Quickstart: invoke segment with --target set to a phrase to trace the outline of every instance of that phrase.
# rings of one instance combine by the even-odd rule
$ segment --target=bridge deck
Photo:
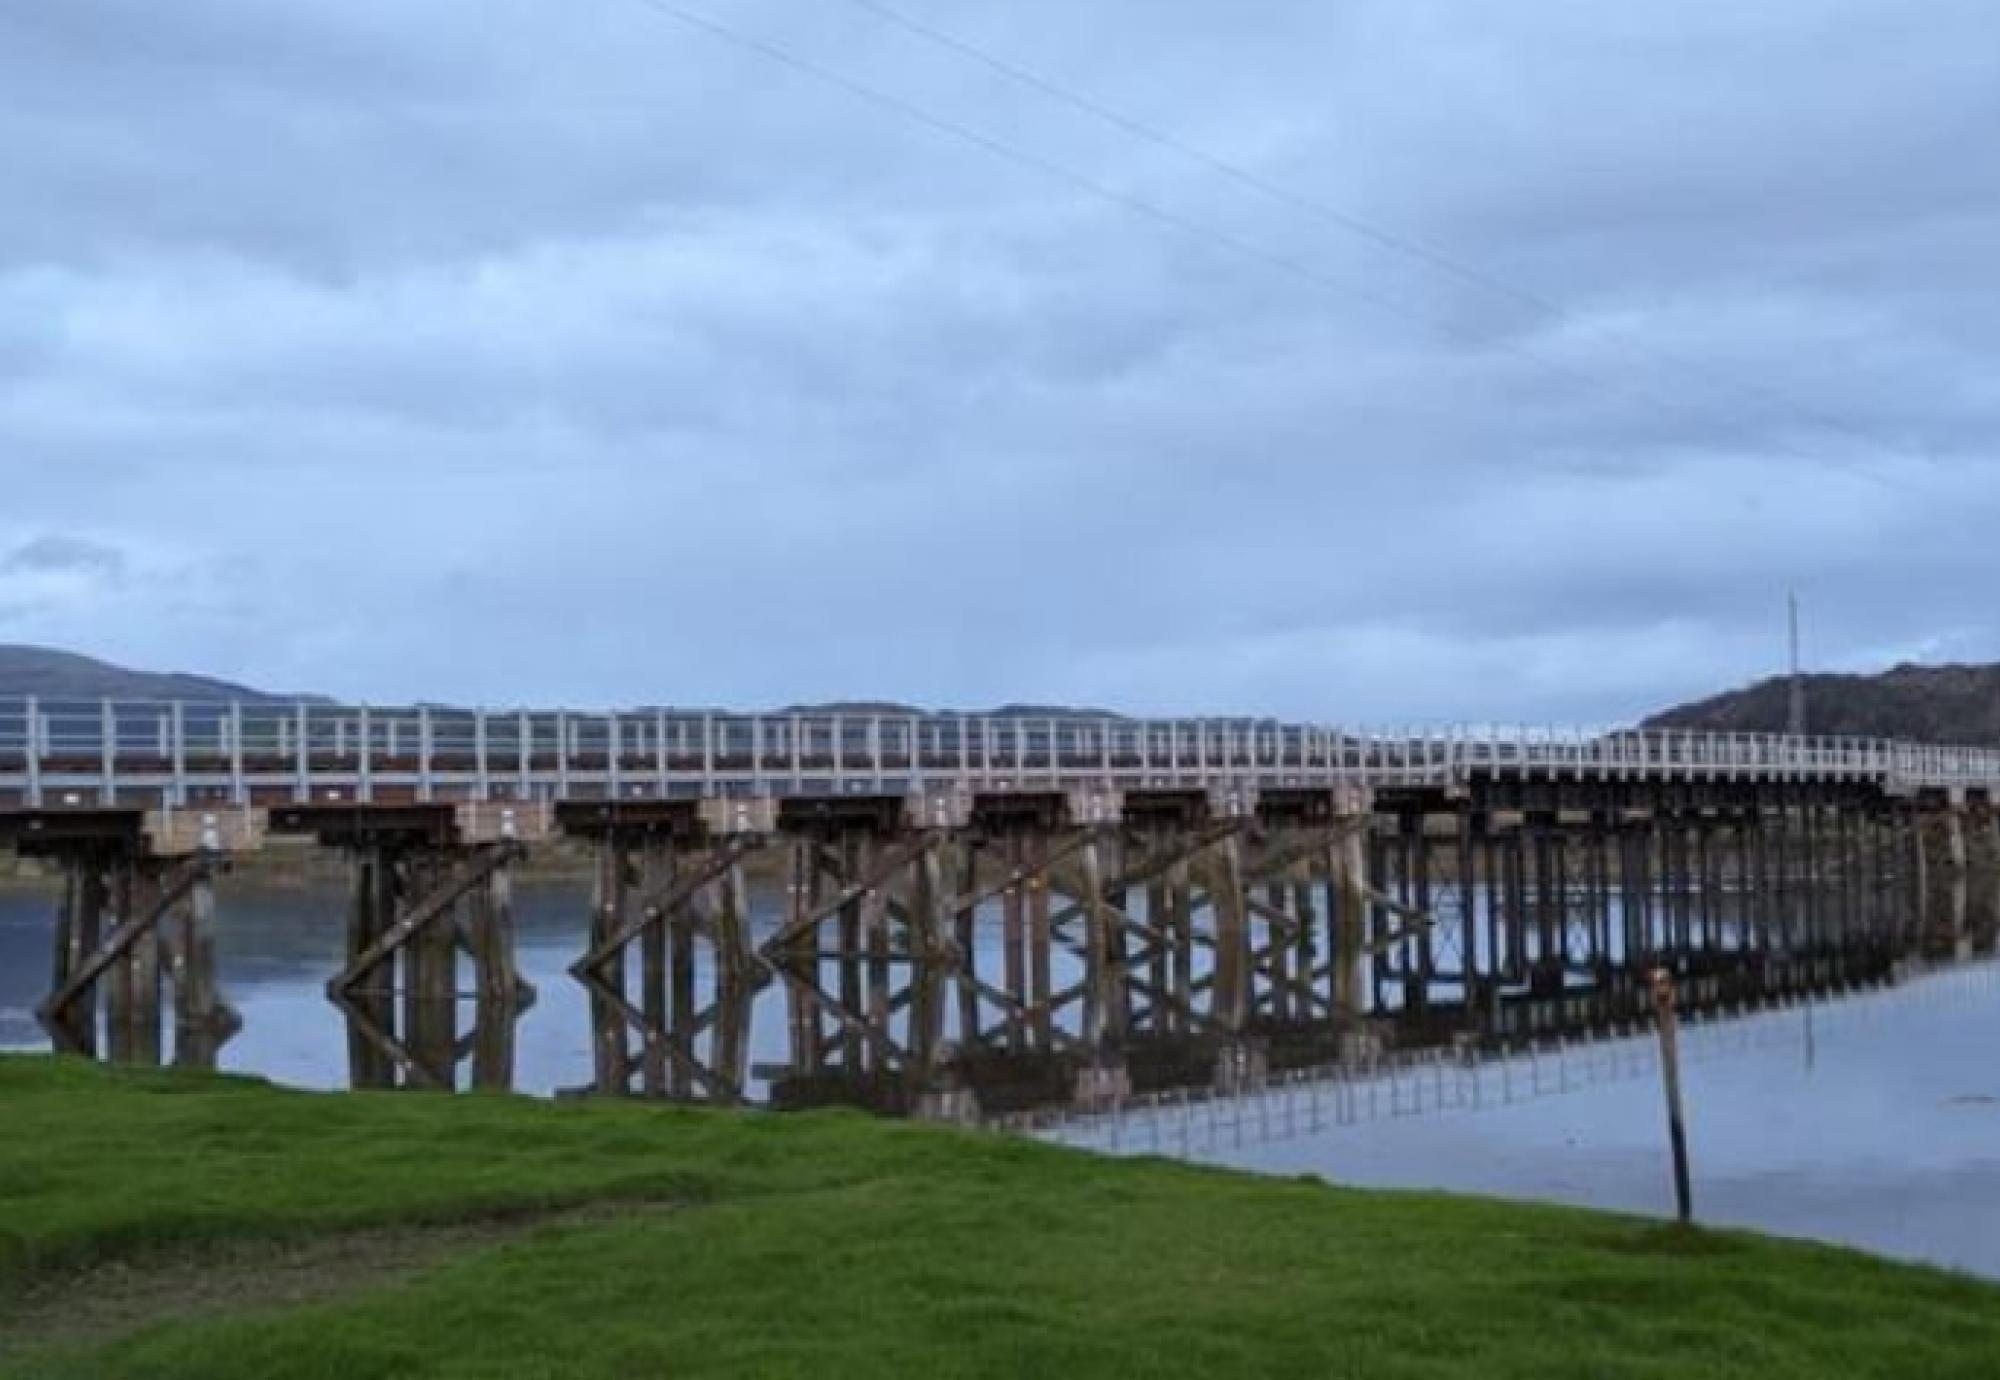
[[[287,803],[837,796],[965,792],[1339,789],[1408,786],[1455,787],[1480,776],[1617,780],[1863,782],[1893,792],[2000,788],[2000,752],[1882,740],[1699,732],[1472,727],[1368,730],[1235,719],[1144,720],[1108,717],[787,713],[756,715],[662,709],[612,713],[347,707],[329,705],[0,699],[0,809],[232,805],[269,807]]]

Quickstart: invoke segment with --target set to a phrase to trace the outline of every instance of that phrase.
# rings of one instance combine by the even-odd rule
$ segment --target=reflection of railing
[[[618,796],[894,793],[945,782],[992,790],[1176,788],[1235,781],[1270,787],[1447,783],[1480,773],[1594,778],[1854,780],[1897,786],[2000,786],[2000,751],[1871,739],[1499,726],[1358,729],[1235,719],[1141,720],[1089,715],[743,714],[661,709],[608,713],[357,707],[324,705],[0,698],[0,790],[33,806],[88,792],[96,802],[125,793],[163,802],[402,798],[552,798],[577,793]]]
[[[1436,1050],[1361,1066],[1340,1065],[1288,1073],[1256,1089],[1225,1094],[1181,1092],[1124,1100],[1101,1110],[1068,1116],[1040,1127],[1042,1137],[1062,1144],[1112,1153],[1157,1153],[1197,1159],[1215,1157],[1245,1146],[1278,1142],[1382,1120],[1504,1107],[1657,1074],[1659,1054],[1649,1031],[1634,1028],[1581,1042],[1559,1040],[1505,1052],[1466,1054]],[[1702,1064],[1766,1048],[1798,1048],[1808,1054],[1819,1042],[1872,1026],[1913,999],[1927,1003],[1990,994],[2000,985],[2000,961],[1987,959],[1943,968],[1908,985],[1867,990],[1832,1000],[1808,1001],[1794,997],[1739,1012],[1684,1018],[1680,1036],[1682,1063]]]

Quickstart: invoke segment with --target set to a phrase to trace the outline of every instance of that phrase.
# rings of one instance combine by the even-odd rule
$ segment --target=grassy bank
[[[207,1077],[117,1074],[48,1059],[0,1058],[0,1377],[622,1377],[665,1375],[933,1376],[1326,1375],[1485,1377],[1989,1377],[2000,1373],[2000,1290],[1842,1252],[1729,1234],[1689,1234],[1594,1214],[1260,1180],[1162,1163],[1102,1161],[1049,1147],[841,1116],[783,1118],[507,1099],[305,1095]]]

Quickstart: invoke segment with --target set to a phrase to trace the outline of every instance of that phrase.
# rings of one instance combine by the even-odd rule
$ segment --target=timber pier
[[[1704,733],[1475,728],[1387,731],[1221,719],[1160,721],[1085,716],[506,712],[288,704],[0,700],[0,844],[50,862],[61,878],[43,1023],[57,1049],[133,1062],[211,1063],[238,1020],[215,983],[215,905],[231,864],[288,834],[346,857],[345,959],[327,989],[348,1022],[350,1066],[358,1086],[505,1086],[518,1016],[537,996],[515,967],[513,884],[520,860],[561,837],[589,853],[594,877],[587,935],[570,973],[588,995],[595,1092],[731,1102],[762,1086],[777,1105],[847,1102],[970,1120],[1196,1086],[1240,1091],[1290,1070],[1376,1057],[1383,1048],[1492,1043],[1611,1027],[1644,1018],[1650,971],[1667,967],[1695,1010],[1890,981],[1904,961],[1991,946],[1990,925],[1966,923],[1967,876],[2000,866],[2000,753],[1883,741]],[[786,1060],[752,1064],[751,1012],[783,1005]]]

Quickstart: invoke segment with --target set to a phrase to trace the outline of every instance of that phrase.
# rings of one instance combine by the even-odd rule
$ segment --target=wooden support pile
[[[327,985],[328,996],[347,1018],[352,1081],[356,1087],[452,1090],[458,1085],[460,1064],[470,1058],[472,1087],[510,1087],[514,1065],[514,1033],[519,1017],[534,1001],[535,991],[516,971],[511,868],[524,851],[512,840],[460,846],[376,837],[353,843],[346,963]],[[472,969],[472,1025],[461,1032],[459,974],[461,954]]]
[[[590,994],[596,1089],[609,1094],[630,1093],[635,1072],[648,1096],[734,1101],[742,1096],[746,1080],[749,999],[764,977],[749,942],[750,910],[743,862],[761,843],[752,835],[713,840],[647,832],[611,831],[598,840],[589,950],[570,970]],[[697,951],[704,944],[710,953],[704,983]],[[628,993],[636,980],[637,1000]]]
[[[56,921],[50,994],[36,1013],[58,1051],[134,1064],[160,1064],[167,1055],[165,1013],[171,1010],[173,1062],[186,1066],[214,1067],[219,1047],[241,1024],[235,1012],[219,996],[215,977],[214,880],[224,865],[218,857],[157,858],[138,847],[99,844],[65,851],[61,856],[63,883]]]

